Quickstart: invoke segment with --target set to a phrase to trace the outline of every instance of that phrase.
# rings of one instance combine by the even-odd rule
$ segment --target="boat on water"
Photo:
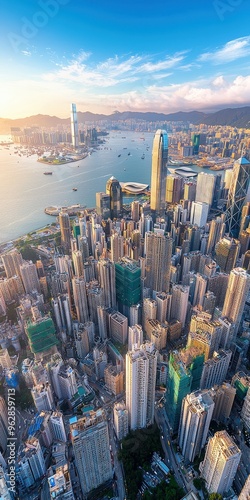
[[[47,171],[43,173],[45,174],[43,175],[51,175],[54,173],[52,172]]]
[[[77,188],[75,187],[71,190],[76,191],[77,191]]]
[[[145,155],[144,153],[141,157],[141,159],[145,159]]]
[[[128,154],[129,155],[131,155],[130,151]]]
[[[121,154],[119,154],[118,157],[121,157]]]

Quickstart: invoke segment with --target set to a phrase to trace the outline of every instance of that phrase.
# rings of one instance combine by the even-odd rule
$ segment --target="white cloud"
[[[82,99],[78,96],[81,103],[81,109],[91,109],[96,106],[95,111],[110,112],[117,108],[121,111],[130,110],[168,112],[199,110],[221,108],[233,105],[238,106],[249,104],[250,86],[250,75],[245,77],[241,76],[236,77],[232,82],[225,82],[221,76],[220,82],[224,85],[214,85],[215,77],[210,83],[204,84],[204,81],[187,82],[182,84],[164,85],[165,86],[153,85],[149,86],[140,90],[135,90],[118,94],[107,94],[89,95]]]
[[[243,37],[229,41],[223,47],[211,52],[202,53],[198,59],[200,62],[210,61],[215,64],[219,64],[228,63],[243,57],[250,56],[250,36],[245,36],[247,37]]]
[[[165,60],[154,63],[150,62],[143,64],[138,68],[138,71],[143,72],[147,72],[145,73],[159,71],[171,68],[175,66],[184,59],[184,55],[174,55],[176,56],[166,58]]]
[[[82,51],[79,55],[75,56],[67,63],[62,64],[53,72],[44,74],[42,78],[47,81],[67,81],[73,83],[79,83],[86,87],[111,87],[130,82],[131,83],[148,76],[153,79],[157,79],[164,78],[170,74],[166,74],[166,69],[177,67],[179,63],[185,58],[184,53],[178,54],[171,57],[167,57],[163,60],[155,63],[150,61],[148,56],[139,56],[137,55],[109,58],[105,61],[93,64],[89,60],[90,54]]]
[[[217,77],[212,81],[212,85],[213,85],[217,87],[221,87],[226,85],[226,82],[223,76],[221,75]]]
[[[24,56],[28,57],[32,55],[30,51],[26,50],[22,50],[24,51],[21,51]]]

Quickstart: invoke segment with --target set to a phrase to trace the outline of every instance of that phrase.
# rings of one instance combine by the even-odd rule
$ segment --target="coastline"
[[[37,162],[42,163],[46,165],[53,165],[51,166],[64,165],[70,163],[77,162],[82,160],[89,156],[89,153],[84,153],[84,154],[79,157],[80,158],[75,159],[63,160],[59,160],[55,159],[51,161],[42,158],[38,158],[37,161]]]

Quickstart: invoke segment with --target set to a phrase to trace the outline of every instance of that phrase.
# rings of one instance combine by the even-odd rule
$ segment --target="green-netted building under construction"
[[[35,354],[41,353],[49,350],[54,346],[58,344],[58,341],[55,334],[56,330],[52,318],[48,316],[37,319],[36,321],[28,320],[25,328],[28,338],[31,351]]]

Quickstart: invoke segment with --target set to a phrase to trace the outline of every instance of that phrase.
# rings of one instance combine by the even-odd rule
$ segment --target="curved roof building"
[[[133,194],[139,194],[143,193],[148,190],[149,186],[148,184],[145,184],[133,182],[120,182],[121,187],[123,192],[125,192]]]
[[[183,167],[173,168],[168,168],[168,170],[172,173],[170,174],[175,174],[180,176],[184,178],[196,177],[199,174],[193,170],[192,169],[188,167],[182,166]]]

